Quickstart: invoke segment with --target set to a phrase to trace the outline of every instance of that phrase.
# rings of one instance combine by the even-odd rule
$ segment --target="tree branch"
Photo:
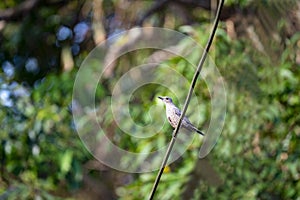
[[[30,12],[35,9],[38,5],[38,4],[43,3],[44,6],[61,6],[71,1],[72,0],[52,0],[54,1],[48,0],[49,1],[45,0],[44,1],[38,0],[25,0],[25,1],[16,6],[12,8],[8,8],[6,9],[0,10],[0,22],[1,20],[8,21],[15,21],[22,20],[22,17],[27,15]]]
[[[143,15],[137,20],[136,25],[141,26],[142,26],[143,22],[150,16],[154,14],[156,12],[164,8],[166,5],[170,0],[159,0],[161,1],[156,1],[151,8],[148,9],[150,10],[145,11],[145,14]]]
[[[211,0],[162,0],[157,0],[149,9],[145,11],[143,15],[137,19],[135,24],[138,26],[142,26],[145,20],[154,14],[169,6],[169,4],[176,4],[189,9],[192,9],[196,7],[202,8],[202,9],[210,11],[212,9],[211,6]],[[230,6],[224,8],[220,17],[221,21],[235,15],[237,11],[235,7]]]
[[[12,21],[16,20],[20,18],[28,13],[36,7],[40,1],[41,0],[27,0],[23,2],[22,3],[15,7],[2,10],[0,10],[0,20]]]
[[[211,10],[211,1],[209,0],[175,0],[173,1],[184,6],[196,7],[200,7],[206,10]]]

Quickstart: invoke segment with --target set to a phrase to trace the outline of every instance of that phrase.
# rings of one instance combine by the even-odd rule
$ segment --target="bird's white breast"
[[[170,104],[167,104],[166,107],[166,113],[167,117],[173,117],[174,114],[175,116],[175,109],[178,109],[176,107]]]

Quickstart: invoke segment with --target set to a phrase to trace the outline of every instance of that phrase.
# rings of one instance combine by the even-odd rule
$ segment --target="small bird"
[[[166,107],[166,112],[167,118],[170,124],[175,129],[179,121],[181,114],[181,113],[180,109],[175,106],[171,98],[169,97],[163,97],[159,96],[158,98],[162,100],[165,103]],[[184,116],[181,126],[186,129],[190,131],[194,131],[204,136],[204,133],[199,130],[190,122],[188,118]]]

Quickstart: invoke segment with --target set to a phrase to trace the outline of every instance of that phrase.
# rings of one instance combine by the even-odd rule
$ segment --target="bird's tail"
[[[196,132],[202,135],[203,137],[205,134],[203,132],[197,129]]]
[[[202,135],[202,136],[206,135],[201,131],[197,129],[197,128],[193,126],[194,127],[192,127],[194,131]]]

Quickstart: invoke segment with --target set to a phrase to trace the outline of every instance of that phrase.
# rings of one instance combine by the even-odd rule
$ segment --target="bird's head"
[[[163,97],[159,96],[158,98],[162,100],[165,104],[172,103],[173,104],[172,98],[165,96],[167,97]]]

